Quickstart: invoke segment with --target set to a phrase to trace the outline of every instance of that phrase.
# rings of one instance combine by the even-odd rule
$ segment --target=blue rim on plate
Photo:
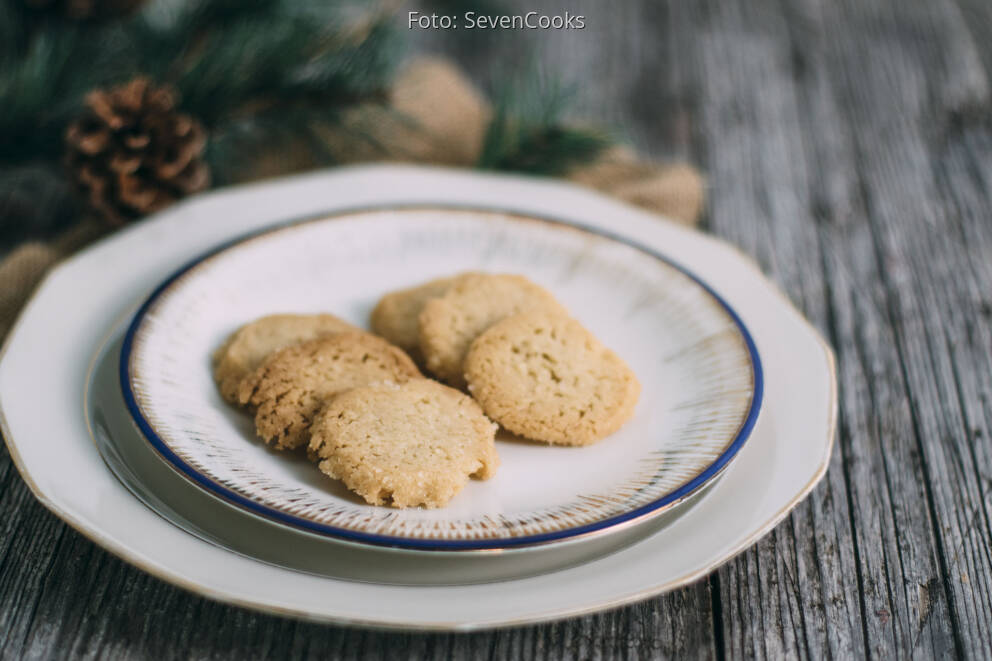
[[[510,209],[433,203],[417,203],[341,209],[286,221],[223,243],[187,263],[165,279],[140,306],[129,325],[123,341],[119,365],[120,386],[128,411],[144,436],[160,456],[181,475],[208,492],[252,513],[282,524],[341,540],[402,549],[426,551],[491,551],[540,545],[574,539],[633,522],[661,512],[678,503],[717,477],[738,453],[750,436],[757,421],[763,398],[763,373],[759,354],[751,334],[736,311],[709,285],[698,276],[669,257],[619,234],[577,223]],[[595,522],[557,531],[503,539],[468,540],[418,539],[361,532],[321,523],[287,513],[250,499],[202,474],[171,449],[157,433],[142,412],[132,388],[130,364],[135,337],[146,314],[162,293],[186,273],[204,261],[238,244],[293,226],[366,212],[397,210],[404,209],[467,210],[510,214],[582,231],[626,245],[665,263],[693,281],[718,303],[731,319],[745,343],[752,370],[753,392],[747,415],[732,440],[715,460],[695,476],[660,498],[620,514]]]

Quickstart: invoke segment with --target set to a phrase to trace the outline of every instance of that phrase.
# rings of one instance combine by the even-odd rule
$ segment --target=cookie
[[[464,487],[470,476],[485,480],[493,475],[500,462],[494,444],[496,425],[486,418],[478,404],[465,394],[431,380],[415,379],[402,384],[381,384],[356,388],[338,396],[327,405],[313,424],[310,450],[320,458],[319,469],[331,477],[342,480],[347,487],[374,505],[389,505],[399,508],[421,506],[432,508],[444,506]]]
[[[428,370],[453,386],[461,388],[465,385],[463,363],[472,341],[493,324],[508,316],[530,310],[540,310],[565,313],[563,309],[550,293],[523,276],[503,274],[471,274],[459,279],[444,295],[427,301],[418,318],[419,345]]]
[[[370,324],[373,331],[401,348],[416,359],[420,359],[419,350],[418,319],[420,313],[427,301],[445,294],[461,276],[455,276],[436,279],[414,287],[389,293],[381,298],[371,313]]]
[[[349,389],[383,381],[402,382],[421,376],[413,362],[403,351],[380,338],[363,332],[347,332],[316,339],[285,348],[271,355],[250,375],[242,380],[239,390],[239,402],[254,408],[256,431],[263,440],[279,449],[289,449],[304,446],[309,439],[309,426],[321,407],[335,395]]]
[[[241,381],[258,367],[267,356],[280,349],[296,343],[336,333],[360,330],[347,322],[329,314],[306,315],[292,314],[280,314],[263,317],[243,326],[233,333],[214,354],[214,377],[223,398],[233,404],[238,403],[238,392]]]
[[[530,312],[509,317],[489,328],[474,341],[466,359],[465,370],[469,390],[488,416],[513,433],[535,440],[564,445],[588,445],[618,430],[633,414],[641,387],[632,370],[613,352],[604,346],[578,322],[563,315]]]

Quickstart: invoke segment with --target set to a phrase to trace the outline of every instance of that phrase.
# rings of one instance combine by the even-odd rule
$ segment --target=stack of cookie
[[[488,420],[477,403],[459,391],[423,377],[416,365],[403,350],[334,316],[326,315],[272,315],[249,323],[233,333],[214,355],[214,376],[223,398],[253,412],[257,434],[276,450],[290,450],[305,447],[324,473],[339,479],[373,505],[443,507],[464,485],[470,476],[486,479],[494,473],[499,461],[494,446],[495,425]]]
[[[467,273],[385,295],[372,314],[373,335],[331,315],[273,315],[252,322],[233,333],[214,355],[214,376],[223,398],[252,412],[259,437],[279,451],[305,447],[323,472],[342,481],[371,504],[400,507],[443,507],[471,478],[488,479],[500,463],[493,444],[498,423],[511,432],[530,439],[565,445],[587,445],[617,430],[632,415],[640,385],[626,364],[569,315],[550,293],[522,276]],[[446,384],[423,377],[417,363]]]

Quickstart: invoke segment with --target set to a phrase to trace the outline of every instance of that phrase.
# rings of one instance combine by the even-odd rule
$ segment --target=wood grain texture
[[[60,523],[31,498],[4,451],[0,452],[0,658],[260,658],[264,657],[570,659],[797,657],[871,658],[992,657],[992,138],[992,6],[985,0],[734,0],[605,2],[584,0],[567,3],[569,12],[586,14],[588,29],[577,33],[413,34],[417,49],[452,53],[484,82],[497,62],[518,63],[532,59],[579,82],[576,115],[608,121],[646,154],[689,159],[707,171],[710,203],[705,227],[749,252],[837,349],[840,407],[838,444],[827,476],[814,493],[765,539],[706,579],[688,588],[625,609],[556,624],[466,635],[383,634],[296,622],[216,604],[163,584],[110,556]],[[525,9],[566,9],[550,1],[506,3]]]

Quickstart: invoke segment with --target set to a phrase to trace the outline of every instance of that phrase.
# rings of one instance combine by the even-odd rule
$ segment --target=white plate
[[[813,329],[747,259],[725,244],[590,192],[560,183],[421,168],[381,166],[346,169],[202,196],[105,240],[57,268],[44,282],[9,337],[0,364],[0,422],[15,464],[37,497],[57,515],[102,546],[151,573],[200,594],[231,603],[317,620],[400,628],[457,630],[527,623],[586,613],[642,599],[699,578],[767,533],[823,477],[832,445],[836,404],[832,354]],[[509,201],[522,213],[565,217],[588,226],[603,227],[670,254],[716,287],[742,316],[763,355],[766,406],[750,440],[733,465],[699,504],[670,526],[625,549],[583,565],[534,577],[491,584],[420,588],[352,582],[288,570],[234,554],[187,533],[163,519],[131,495],[104,465],[86,430],[82,404],[90,353],[105,339],[112,325],[168,273],[209,247],[285,218],[374,204],[439,203],[493,206]]]
[[[347,212],[297,223],[250,238],[214,252],[167,279],[139,310],[126,335],[121,360],[122,384],[129,409],[157,452],[197,485],[239,507],[301,529],[338,538],[397,547],[442,550],[472,550],[520,547],[601,535],[657,515],[718,476],[743,446],[758,416],[762,391],[760,362],[747,329],[716,292],[660,254],[635,243],[558,222],[483,210],[407,207]],[[591,447],[565,448],[508,439],[497,442],[502,464],[492,480],[473,481],[444,508],[398,510],[367,505],[337,482],[327,478],[299,453],[274,452],[257,439],[247,416],[222,401],[211,378],[210,356],[234,329],[264,314],[332,312],[362,326],[376,300],[388,291],[467,270],[520,273],[548,288],[572,313],[632,365],[643,387],[637,414],[621,430]]]

